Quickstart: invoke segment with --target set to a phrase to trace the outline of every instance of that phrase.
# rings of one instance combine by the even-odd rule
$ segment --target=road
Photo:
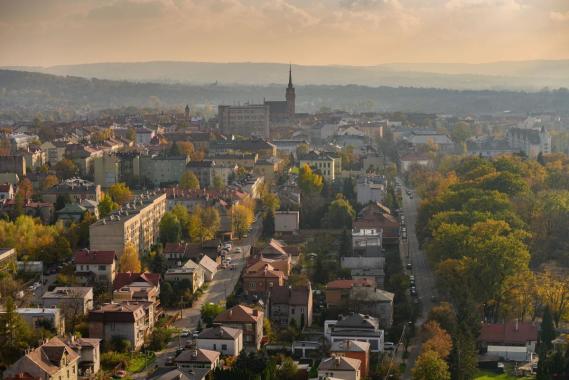
[[[203,304],[212,303],[217,303],[226,299],[233,291],[238,281],[247,258],[250,254],[251,247],[258,239],[262,231],[262,219],[258,217],[248,237],[240,241],[234,241],[231,253],[232,262],[235,266],[235,269],[221,269],[216,273],[212,282],[199,300],[193,303],[192,307],[183,309],[181,318],[174,323],[174,327],[181,329],[189,329],[193,331],[197,328],[200,317],[200,311]],[[147,370],[132,376],[135,379],[145,379],[155,366],[164,366],[169,357],[174,357],[177,349],[185,346],[187,341],[192,338],[183,338],[178,335],[168,345],[166,349],[156,353],[156,360]],[[165,314],[172,315],[179,314],[181,310],[168,310]],[[236,248],[241,248],[242,253],[235,253]]]
[[[418,209],[420,202],[416,194],[412,190],[412,198],[407,194],[407,190],[411,190],[402,186],[403,198],[403,209],[406,220],[406,224],[408,239],[408,251],[403,250],[401,253],[403,262],[405,266],[410,262],[412,265],[412,270],[407,270],[409,275],[413,274],[415,276],[417,292],[422,304],[422,308],[421,313],[416,322],[416,326],[420,327],[425,320],[429,312],[433,305],[432,296],[436,294],[435,283],[435,279],[426,256],[422,250],[420,249],[416,233],[416,225]],[[414,365],[416,359],[420,352],[420,342],[416,339],[409,347],[409,354],[406,365],[406,369],[403,379],[411,379],[411,369]]]

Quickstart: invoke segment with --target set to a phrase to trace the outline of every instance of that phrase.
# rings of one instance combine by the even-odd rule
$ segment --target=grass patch
[[[129,361],[126,370],[130,373],[137,373],[142,372],[145,368],[145,363],[147,368],[155,359],[155,355],[153,354],[149,355],[147,354],[145,359],[144,353],[138,354]]]

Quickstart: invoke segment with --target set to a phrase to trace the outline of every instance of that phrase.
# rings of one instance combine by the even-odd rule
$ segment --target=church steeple
[[[289,79],[288,86],[286,89],[286,100],[289,119],[293,120],[295,113],[295,89],[292,83],[292,66],[293,65],[289,64]]]

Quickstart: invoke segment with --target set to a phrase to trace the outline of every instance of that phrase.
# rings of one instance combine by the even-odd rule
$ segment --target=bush
[[[100,359],[102,368],[106,370],[110,370],[114,368],[119,364],[122,364],[125,368],[128,364],[128,354],[113,351],[109,351],[102,354]]]
[[[171,332],[168,328],[158,327],[153,332],[150,338],[148,349],[155,351],[160,351],[166,347],[171,337]]]
[[[110,351],[115,351],[121,353],[127,353],[131,351],[132,345],[130,341],[120,336],[113,336],[110,342],[109,347]]]

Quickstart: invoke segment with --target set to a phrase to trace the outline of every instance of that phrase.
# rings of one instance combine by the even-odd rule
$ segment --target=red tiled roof
[[[536,326],[529,322],[520,322],[510,321],[503,324],[486,324],[482,326],[479,338],[478,340],[489,343],[497,343],[509,345],[524,345],[529,341],[537,341],[538,332]]]
[[[364,278],[365,279],[343,279],[335,280],[330,282],[326,285],[326,289],[350,289],[355,286],[372,286],[372,285],[368,280]]]
[[[218,315],[215,319],[215,323],[229,323],[233,322],[250,323],[256,323],[259,319],[263,317],[263,312],[255,310],[246,306],[241,305],[237,305],[232,308],[225,311]]]
[[[117,273],[113,285],[114,289],[116,290],[137,281],[143,281],[153,285],[158,286],[160,279],[160,274],[146,272],[142,273],[124,272],[122,273]]]
[[[6,380],[39,380],[42,378],[38,377],[35,377],[27,372],[19,372],[13,376],[3,378]]]
[[[185,253],[185,252],[187,248],[187,244],[183,243],[166,243],[166,244],[163,251],[165,253]]]
[[[75,253],[74,256],[74,264],[96,264],[100,265],[104,264],[108,265],[112,264],[116,257],[115,251],[91,251],[83,250]]]

